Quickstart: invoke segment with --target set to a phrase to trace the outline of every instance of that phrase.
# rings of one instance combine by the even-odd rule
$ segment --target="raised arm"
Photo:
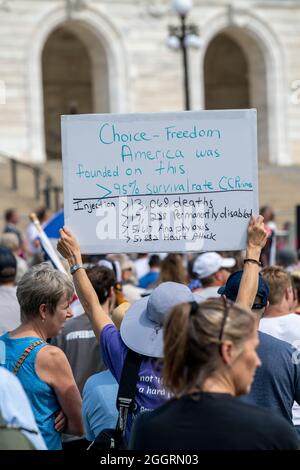
[[[256,218],[252,216],[248,226],[248,231],[246,253],[246,259],[253,260],[255,261],[251,261],[245,262],[241,281],[236,302],[245,307],[251,308],[255,299],[258,287],[258,276],[260,269],[259,262],[261,251],[267,240],[267,232],[263,221],[265,220],[261,215]]]
[[[83,307],[85,312],[89,318],[96,337],[98,340],[102,330],[107,324],[114,323],[102,308],[96,293],[84,269],[78,269],[73,276],[74,283],[76,292]],[[58,242],[57,248],[61,255],[67,260],[70,267],[76,264],[82,265],[82,260],[79,243],[77,239],[71,231],[64,227],[64,228],[60,230],[61,238]]]

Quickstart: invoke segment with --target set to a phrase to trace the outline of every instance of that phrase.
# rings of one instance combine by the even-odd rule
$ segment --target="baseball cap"
[[[219,288],[217,292],[221,295],[225,295],[229,299],[235,302],[237,297],[240,284],[243,272],[244,271],[240,270],[230,275],[225,285]],[[259,279],[258,288],[256,296],[260,297],[261,301],[261,306],[264,307],[267,305],[269,293],[269,288],[267,282],[263,278],[259,272]]]
[[[215,252],[208,252],[199,255],[196,259],[193,266],[193,272],[198,275],[199,278],[202,279],[210,276],[218,271],[222,268],[230,268],[234,266],[236,262],[234,258],[225,258]]]

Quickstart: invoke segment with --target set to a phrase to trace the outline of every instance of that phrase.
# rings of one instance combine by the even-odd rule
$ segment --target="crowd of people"
[[[18,229],[19,217],[16,209],[8,209],[5,214],[6,225],[0,240],[0,448],[51,450],[84,450],[92,447],[107,430],[115,428],[121,433],[127,449],[144,451],[300,449],[300,266],[297,254],[292,258],[275,251],[276,229],[273,212],[268,207],[261,210],[264,216],[252,217],[248,226],[246,251],[242,253],[204,253],[115,255],[83,256],[75,234],[65,227],[61,230],[57,248],[67,268],[67,274],[57,271],[46,257],[34,226],[29,224],[24,234]],[[37,213],[41,224],[45,223],[50,214],[42,207]],[[127,400],[119,394],[125,389],[133,388],[133,396]]]

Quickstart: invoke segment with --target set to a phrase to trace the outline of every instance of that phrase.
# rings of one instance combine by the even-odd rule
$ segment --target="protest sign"
[[[245,247],[247,226],[252,213],[258,214],[256,110],[236,110],[116,115],[106,114],[62,116],[62,144],[64,183],[65,223],[77,234],[84,253],[147,252],[237,250]]]

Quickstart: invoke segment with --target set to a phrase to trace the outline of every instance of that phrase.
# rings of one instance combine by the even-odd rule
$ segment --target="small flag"
[[[58,255],[50,241],[48,237],[41,226],[39,221],[35,213],[31,213],[29,217],[34,224],[38,232],[38,235],[42,246],[55,268],[62,272],[66,274],[66,271],[63,265],[60,260]]]

